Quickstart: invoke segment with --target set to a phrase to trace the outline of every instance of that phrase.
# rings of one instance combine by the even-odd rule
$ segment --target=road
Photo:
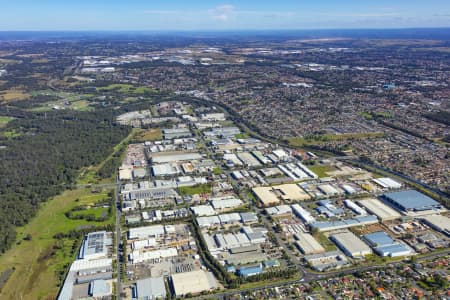
[[[122,288],[122,284],[121,277],[123,265],[122,248],[121,243],[122,245],[121,230],[120,224],[121,214],[121,207],[119,194],[120,190],[120,182],[117,176],[116,183],[115,197],[116,209],[116,221],[115,225],[116,229],[116,240],[115,244],[117,256],[117,290],[116,292],[117,296],[117,300],[121,299]]]

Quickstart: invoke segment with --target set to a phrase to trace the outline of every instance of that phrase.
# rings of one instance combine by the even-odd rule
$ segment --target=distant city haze
[[[107,0],[69,0],[65,1],[49,0],[0,0],[0,31],[18,31],[109,30],[274,30],[294,29],[378,28],[405,28],[450,27],[450,0],[406,0],[390,1],[384,0],[372,1],[350,0],[319,0],[313,1],[299,0],[271,1],[267,0],[255,1],[191,1],[173,0],[165,1],[133,0],[129,1]]]

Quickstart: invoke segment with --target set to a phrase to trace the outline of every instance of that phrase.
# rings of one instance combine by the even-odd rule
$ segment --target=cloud
[[[233,5],[227,4],[223,4],[225,5],[220,5],[209,11],[211,18],[219,21],[223,21],[223,22],[227,21],[234,15],[235,11],[235,7]]]

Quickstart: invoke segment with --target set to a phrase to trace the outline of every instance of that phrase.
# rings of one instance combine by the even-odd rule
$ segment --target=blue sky
[[[192,0],[120,0],[0,0],[0,30],[201,30],[308,29],[351,28],[397,28],[420,27],[450,27],[450,0],[282,0],[242,0],[238,1]]]

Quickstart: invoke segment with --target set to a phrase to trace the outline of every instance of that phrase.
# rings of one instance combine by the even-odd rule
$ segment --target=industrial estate
[[[450,122],[450,30],[338,32],[239,34],[161,36],[141,33],[95,35],[72,33],[66,37],[23,33],[14,38],[0,33],[0,248],[0,299],[119,300],[185,299],[450,299],[450,256]]]

